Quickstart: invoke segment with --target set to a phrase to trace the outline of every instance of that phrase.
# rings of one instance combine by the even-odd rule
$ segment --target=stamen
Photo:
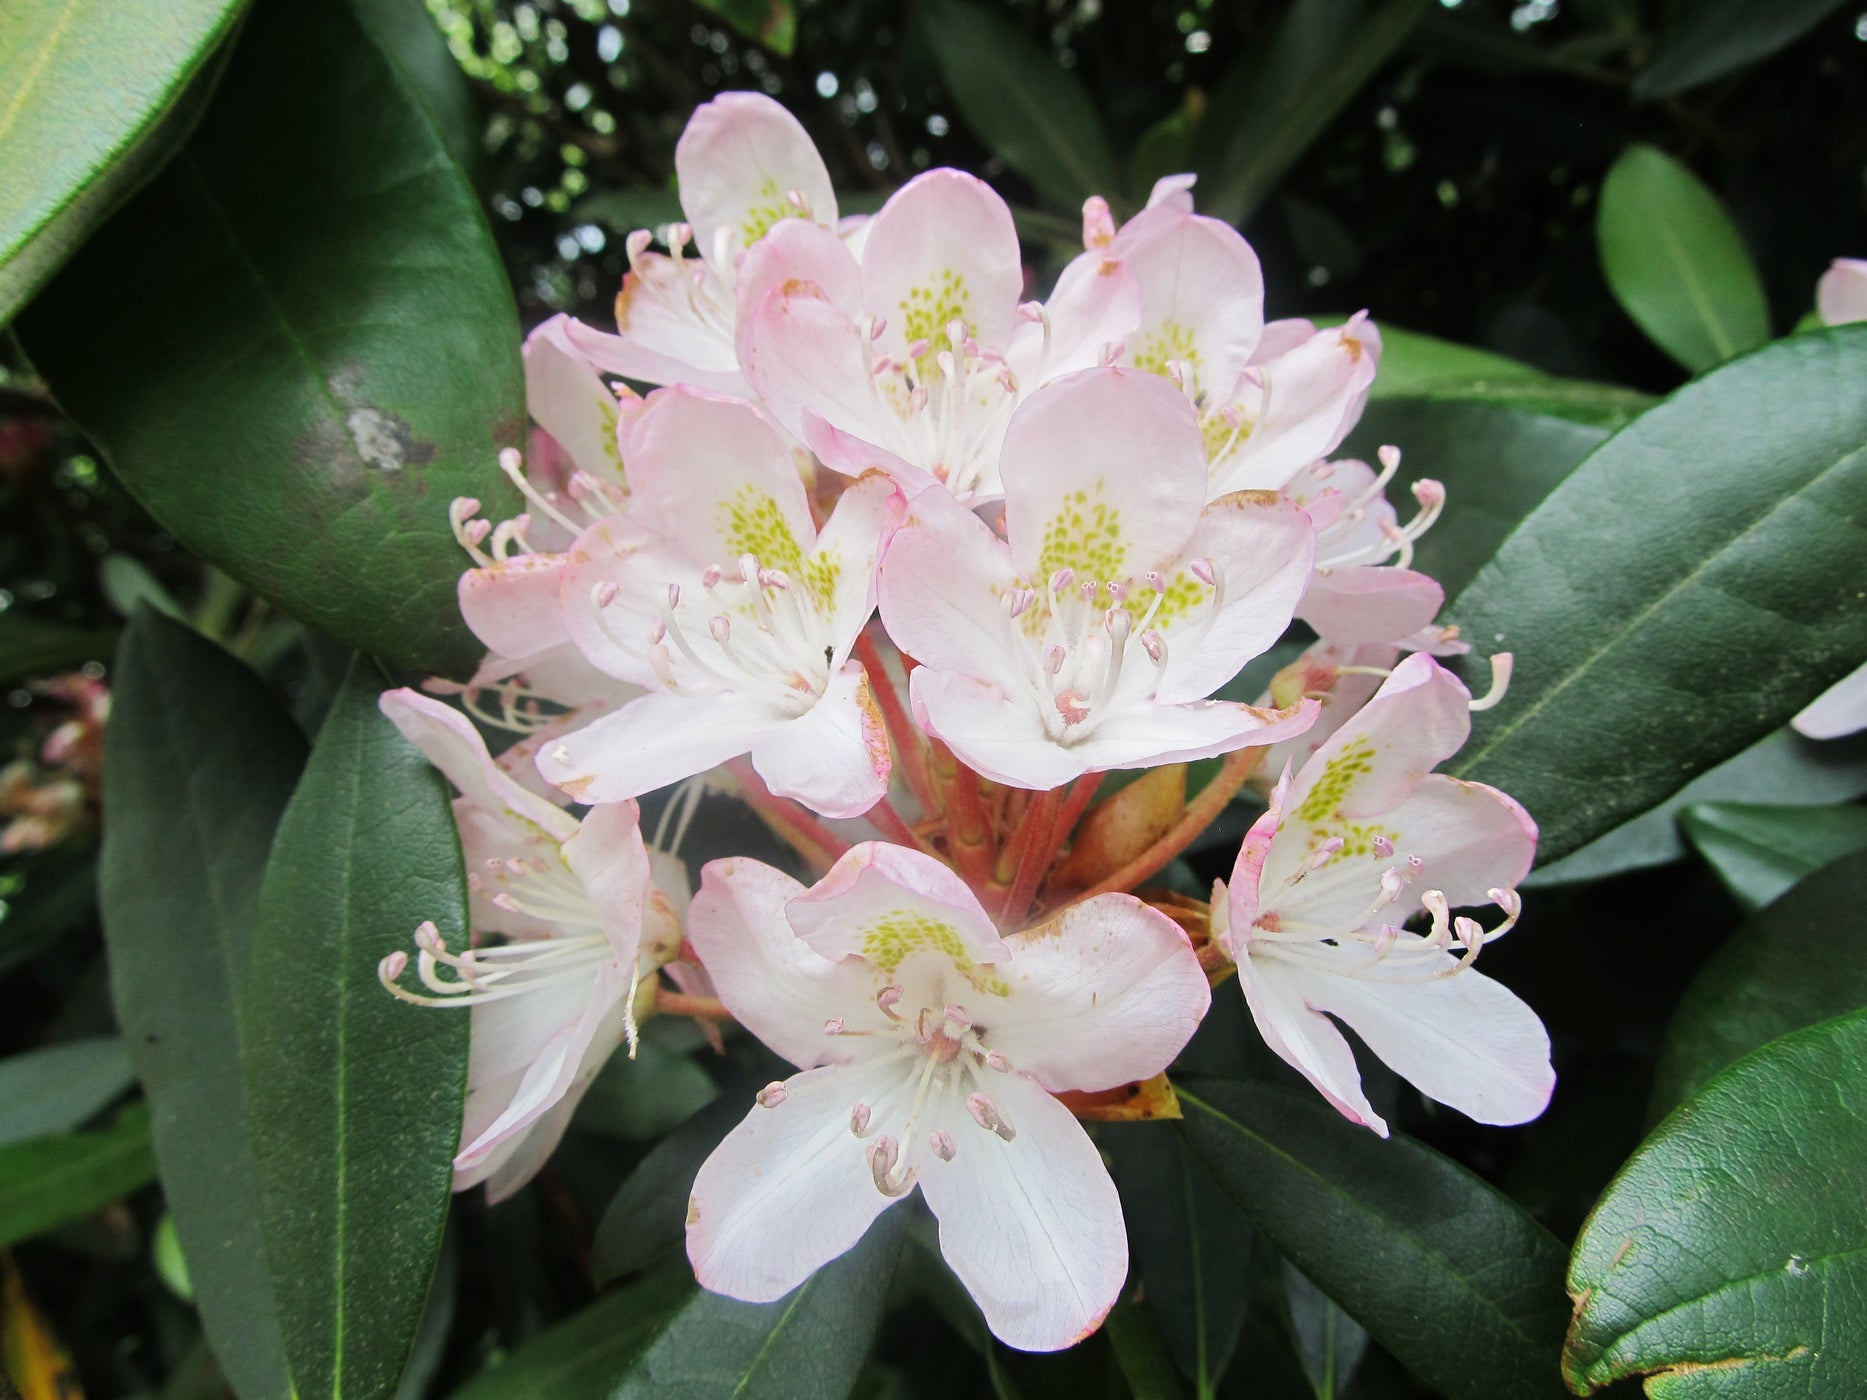
[[[1496,653],[1490,659],[1491,685],[1484,697],[1470,701],[1469,709],[1474,712],[1488,710],[1501,702],[1507,692],[1513,670],[1514,657],[1512,653]]]
[[[952,1161],[956,1154],[956,1145],[950,1134],[944,1130],[937,1130],[929,1137],[930,1146],[936,1157],[943,1161]]]
[[[872,1112],[867,1103],[859,1102],[852,1107],[850,1118],[851,1133],[861,1139],[866,1133],[870,1125]]]
[[[761,1107],[772,1108],[783,1103],[787,1096],[787,1090],[783,1082],[773,1081],[757,1093],[756,1100]]]
[[[1016,1137],[1015,1128],[1005,1119],[994,1101],[982,1092],[974,1092],[967,1097],[965,1103],[969,1113],[981,1127],[993,1132],[1003,1140],[1009,1142]]]

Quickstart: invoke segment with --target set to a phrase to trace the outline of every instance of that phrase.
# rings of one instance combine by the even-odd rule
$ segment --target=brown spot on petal
[[[690,1228],[696,1225],[700,1219],[700,1209],[696,1199],[690,1196],[687,1207],[685,1225]]]

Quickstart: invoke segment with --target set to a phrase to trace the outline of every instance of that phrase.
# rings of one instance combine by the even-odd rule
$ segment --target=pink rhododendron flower
[[[1169,377],[1182,386],[1196,408],[1209,453],[1211,497],[1246,489],[1280,489],[1300,470],[1332,452],[1358,420],[1375,376],[1381,347],[1379,335],[1365,317],[1356,316],[1343,326],[1321,331],[1305,320],[1264,323],[1263,280],[1257,257],[1243,237],[1227,224],[1191,213],[1188,184],[1156,188],[1156,202],[1110,237],[1105,251],[1141,285],[1143,313],[1118,362]]]
[[[942,491],[917,496],[882,561],[879,595],[883,623],[899,648],[920,663],[910,685],[917,720],[975,771],[1008,785],[1048,790],[1089,772],[1211,756],[1299,733],[1314,717],[1313,701],[1281,714],[1206,698],[1281,634],[1309,580],[1314,534],[1299,507],[1264,493],[1238,494],[1204,505],[1205,457],[1192,409],[1173,385],[1137,371],[1108,368],[1080,372],[1035,393],[1010,423],[1003,447],[1006,541]]]
[[[410,958],[400,951],[382,960],[379,977],[395,995],[423,1005],[471,1009],[468,1086],[461,1145],[454,1161],[456,1191],[486,1182],[490,1199],[500,1200],[527,1182],[554,1149],[585,1089],[617,1046],[633,1031],[631,994],[641,976],[677,953],[681,935],[670,910],[654,893],[634,802],[596,808],[582,821],[522,787],[490,757],[478,733],[458,711],[409,689],[384,694],[381,709],[459,791],[454,810],[467,871],[475,947],[450,951],[431,922],[416,934],[419,992],[401,985]],[[477,936],[497,932],[505,942],[481,944]]]
[[[1058,375],[1097,364],[1133,323],[1139,309],[1138,291],[1116,263],[1089,253],[1066,268],[1047,304],[1021,304],[1024,270],[1009,207],[988,185],[963,172],[943,168],[918,176],[894,194],[865,230],[859,260],[821,230],[787,229],[749,260],[747,277],[766,287],[755,303],[746,291],[739,352],[749,380],[781,423],[833,468],[854,476],[874,466],[889,471],[912,493],[937,481],[963,501],[990,501],[1000,496],[998,449],[1011,415],[1024,394]]]
[[[1411,638],[1431,625],[1443,602],[1443,589],[1435,580],[1408,567],[1414,542],[1430,528],[1440,513],[1446,494],[1439,482],[1424,478],[1413,486],[1420,508],[1416,518],[1403,527],[1383,491],[1399,466],[1400,453],[1383,447],[1379,475],[1363,462],[1345,459],[1306,466],[1282,490],[1305,509],[1317,533],[1315,572],[1296,614],[1326,640],[1349,647]]]
[[[463,690],[482,710],[481,692],[493,693],[505,712],[486,716],[500,726],[526,728],[532,723],[516,709],[521,701],[540,700],[571,708],[608,708],[639,693],[590,667],[570,639],[557,605],[567,549],[579,533],[622,508],[629,494],[619,446],[620,419],[639,408],[639,400],[628,392],[622,402],[568,337],[569,317],[557,316],[539,326],[526,340],[523,353],[529,413],[548,437],[534,453],[527,473],[516,450],[502,454],[500,466],[526,497],[531,510],[496,526],[479,516],[480,502],[465,497],[454,502],[450,514],[456,537],[477,566],[462,574],[458,591],[463,618],[489,653],[484,665]]]
[[[1185,936],[1174,922],[1127,895],[1100,895],[1029,931],[1002,936],[959,876],[934,859],[904,848],[869,842],[853,848],[810,890],[773,868],[745,858],[710,862],[691,910],[690,933],[729,1011],[802,1072],[761,1092],[759,1103],[704,1164],[691,1190],[687,1250],[703,1286],[745,1301],[773,1301],[854,1245],[879,1213],[918,1186],[940,1223],[941,1250],[1001,1341],[1024,1350],[1062,1349],[1094,1330],[1116,1298],[1128,1268],[1126,1237],[1118,1195],[1084,1129],[1053,1093],[1110,1088],[1159,1073],[1182,1048],[1210,1004],[1206,979]]]
[[[891,765],[885,731],[861,665],[848,658],[874,606],[876,556],[902,508],[897,488],[878,473],[848,487],[819,533],[793,458],[773,424],[742,401],[682,386],[657,391],[631,425],[625,442],[633,489],[626,515],[595,524],[575,544],[562,580],[561,609],[571,637],[597,670],[650,692],[540,751],[539,772],[582,802],[606,802],[635,797],[746,754],[771,791],[837,817],[860,815],[884,794]]]
[[[684,221],[663,231],[669,254],[649,252],[652,237],[646,229],[630,235],[627,246],[630,268],[616,302],[617,336],[572,321],[567,334],[604,371],[655,384],[685,383],[743,395],[748,392],[736,353],[740,260],[775,227],[794,220],[808,221],[828,231],[837,227],[837,203],[826,167],[804,128],[782,105],[761,93],[729,91],[698,107],[676,147],[675,163]],[[686,254],[689,240],[698,248],[698,258]]]
[[[1331,1016],[1350,1026],[1376,1055],[1427,1095],[1484,1123],[1515,1124],[1538,1116],[1554,1088],[1548,1037],[1534,1012],[1504,987],[1470,967],[1484,942],[1509,930],[1518,915],[1516,886],[1531,868],[1537,832],[1526,812],[1502,792],[1429,771],[1460,748],[1469,732],[1470,693],[1430,657],[1418,653],[1401,662],[1375,696],[1274,793],[1270,808],[1246,836],[1230,881],[1214,885],[1213,935],[1234,961],[1255,1022],[1267,1043],[1347,1116],[1385,1135],[1387,1127],[1363,1095],[1353,1053]],[[1449,910],[1486,902],[1500,905],[1507,917],[1487,935],[1477,922]],[[1427,934],[1409,933],[1401,925],[1422,910],[1432,919]]]
[[[1824,324],[1831,326],[1867,320],[1867,259],[1837,258],[1818,282],[1816,292],[1817,313]]]

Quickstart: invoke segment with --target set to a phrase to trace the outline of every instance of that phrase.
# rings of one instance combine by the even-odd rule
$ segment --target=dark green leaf
[[[698,1169],[726,1135],[745,1115],[746,1094],[727,1092],[710,1102],[653,1148],[626,1179],[601,1218],[592,1244],[591,1273],[599,1286],[641,1268],[683,1240],[688,1199]]]
[[[734,32],[788,58],[795,49],[797,20],[794,0],[697,0],[699,7],[723,20]]]
[[[1105,1328],[1123,1378],[1134,1400],[1179,1400],[1184,1392],[1148,1311],[1131,1298],[1121,1298],[1106,1318]]]
[[[1579,1394],[1635,1374],[1650,1373],[1646,1391],[1657,1400],[1852,1400],[1867,1372],[1867,1077],[1867,1011],[1830,1020],[1773,1041],[1722,1073],[1657,1129],[1608,1188],[1577,1243],[1568,1281],[1577,1308],[1563,1356],[1563,1371]]]
[[[113,1101],[133,1082],[134,1076],[124,1042],[116,1037],[98,1037],[55,1045],[0,1060],[0,1148],[28,1139],[74,1130]]]
[[[920,0],[919,15],[947,88],[961,117],[980,139],[1052,203],[1074,213],[1089,195],[1115,195],[1120,182],[1098,113],[1081,81],[992,12],[967,0]]]
[[[1761,281],[1743,240],[1716,196],[1686,167],[1655,148],[1637,144],[1624,152],[1609,171],[1600,194],[1597,229],[1603,271],[1618,303],[1656,344],[1692,373],[1704,371],[1768,340],[1770,332],[1768,309]]]
[[[1478,649],[1516,652],[1516,676],[1505,704],[1475,717],[1473,737],[1451,772],[1498,786],[1521,801],[1541,825],[1543,859],[1558,857],[1665,799],[1696,775],[1767,734],[1867,657],[1867,613],[1858,604],[1855,567],[1867,548],[1867,353],[1867,326],[1849,326],[1781,341],[1683,388],[1602,445],[1539,505],[1447,609]]]
[[[1811,741],[1786,726],[1705,772],[1666,801],[1556,861],[1533,872],[1526,884],[1532,886],[1572,883],[1662,864],[1683,858],[1687,850],[1677,828],[1678,813],[1698,803],[1738,798],[1801,805],[1846,801],[1867,793],[1867,738],[1856,736],[1834,741]]]
[[[354,0],[355,12],[382,50],[397,64],[422,103],[456,163],[471,177],[485,164],[484,125],[472,85],[451,52],[446,40],[424,0]]]
[[[700,1290],[673,1318],[613,1393],[618,1400],[677,1395],[690,1400],[767,1396],[768,1400],[838,1400],[848,1395],[868,1356],[903,1244],[909,1211],[898,1207],[882,1214],[852,1251],[827,1264],[781,1300],[754,1306]]]
[[[155,1162],[151,1151],[148,1110],[143,1104],[134,1104],[124,1110],[109,1127],[83,1132],[44,1136],[0,1149],[0,1249],[82,1218],[139,1188],[155,1176]]]
[[[1867,848],[1867,806],[1779,806],[1742,803],[1709,803],[1683,808],[1679,818],[1682,831],[1737,901],[1750,912],[1772,902],[1803,877],[1846,854]]]
[[[1642,98],[1664,97],[1710,81],[1770,55],[1803,36],[1842,5],[1843,0],[1684,0],[1673,7],[1647,64],[1635,80],[1634,94]]]
[[[1675,1011],[1655,1074],[1652,1116],[1672,1109],[1724,1067],[1767,1042],[1830,1017],[1867,1007],[1867,959],[1860,954],[1867,930],[1867,854],[1844,857],[1807,878],[1769,906],[1752,916],[1700,971]]]
[[[31,675],[68,669],[86,661],[107,658],[115,642],[115,632],[76,627],[31,617],[13,608],[0,613],[0,682],[9,682]]]
[[[1314,1095],[1238,1081],[1200,1080],[1179,1086],[1188,1142],[1233,1202],[1252,1218],[1259,1232],[1417,1375],[1453,1400],[1500,1400],[1561,1394],[1555,1364],[1563,1330],[1562,1245],[1518,1206],[1465,1169],[1408,1138],[1381,1139],[1349,1122]]]
[[[100,890],[115,1005],[149,1102],[163,1184],[208,1337],[227,1376],[244,1396],[273,1397],[287,1393],[282,1346],[260,1231],[259,1205],[241,1076],[239,1012],[261,883],[272,839],[305,762],[306,742],[269,689],[242,664],[179,622],[147,609],[130,623],[120,648],[106,745],[105,824]]]
[[[0,11],[0,325],[4,325],[79,246],[98,223],[169,155],[197,114],[202,94],[190,92],[190,80],[203,70],[243,8],[243,0],[10,0]]]
[[[1394,444],[1404,451],[1400,477],[1389,498],[1406,500],[1405,487],[1422,478],[1439,479],[1448,489],[1444,517],[1417,543],[1415,566],[1442,583],[1449,598],[1456,595],[1492,557],[1508,534],[1608,435],[1604,429],[1500,405],[1480,398],[1440,399],[1387,399],[1371,403],[1341,452],[1372,462],[1380,444]]]
[[[454,1400],[611,1400],[624,1373],[637,1362],[696,1292],[690,1272],[679,1266],[655,1273],[623,1290],[610,1294],[518,1348],[502,1362],[453,1393]]]
[[[1294,1349],[1317,1400],[1336,1400],[1349,1386],[1368,1347],[1368,1335],[1359,1325],[1288,1261],[1281,1261],[1285,1304]]]
[[[517,317],[501,264],[473,193],[408,86],[344,5],[266,5],[246,24],[219,95],[186,151],[97,235],[18,323],[27,350],[63,405],[97,443],[123,482],[184,545],[309,623],[363,648],[422,669],[464,671],[477,658],[454,601],[462,557],[446,517],[453,496],[482,497],[493,516],[510,513],[495,457],[524,423]],[[161,277],[125,277],[124,268],[161,266]]]
[[[1226,222],[1243,223],[1343,108],[1397,50],[1427,11],[1430,0],[1383,0],[1363,18],[1361,0],[1300,0],[1290,8],[1267,52],[1244,55],[1220,81],[1196,146],[1199,205],[1203,211]]]
[[[709,1075],[693,1058],[675,1052],[655,1037],[653,1022],[649,1033],[641,1039],[635,1059],[621,1054],[612,1056],[589,1086],[574,1119],[578,1128],[631,1141],[645,1142],[661,1138],[711,1101],[719,1092]]]
[[[370,666],[359,660],[331,708],[302,780],[280,824],[261,890],[242,1019],[246,1091],[266,1250],[296,1392],[303,1398],[381,1396],[394,1388],[420,1321],[447,1210],[455,1149],[462,1121],[469,1016],[461,1011],[412,1007],[389,996],[376,981],[379,960],[407,946],[418,924],[431,919],[456,947],[465,936],[466,883],[446,784],[380,712]]]
[[[520,1349],[507,1361],[457,1393],[455,1400],[633,1400],[639,1397],[676,1396],[689,1400],[735,1397],[768,1397],[772,1400],[838,1400],[849,1393],[867,1357],[902,1245],[908,1212],[900,1208],[882,1214],[854,1250],[827,1265],[779,1301],[761,1305],[742,1303],[697,1289],[685,1264],[676,1265],[605,1299]]]
[[[1618,429],[1653,405],[1652,396],[1618,386],[1543,374],[1522,363],[1484,351],[1383,325],[1380,329],[1383,341],[1380,371],[1371,392],[1371,400],[1412,399],[1506,409],[1549,416],[1600,429]]]
[[[1231,1363],[1248,1301],[1247,1265],[1252,1247],[1252,1227],[1191,1152],[1174,1124],[1132,1124],[1104,1134],[1101,1142],[1120,1190],[1131,1241],[1132,1266],[1144,1285],[1146,1305],[1173,1360],[1202,1395],[1210,1394]]]

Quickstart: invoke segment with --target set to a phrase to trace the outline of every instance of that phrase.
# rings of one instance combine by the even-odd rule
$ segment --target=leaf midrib
[[[1730,554],[1787,508],[1798,502],[1829,476],[1867,455],[1867,447],[1857,446],[1845,452],[1786,496],[1781,496],[1716,551],[1701,558],[1699,563],[1590,650],[1585,660],[1525,706],[1515,708],[1512,720],[1496,729],[1483,743],[1460,760],[1455,772],[1460,775],[1474,771],[1483,760],[1558,696],[1642,628],[1655,613],[1672,602],[1676,595],[1694,585],[1700,576]],[[1600,452],[1605,450],[1617,439],[1610,439],[1571,474],[1558,491],[1568,487]]]
[[[1176,1086],[1181,1098],[1247,1137],[1344,1202],[1356,1213],[1387,1226],[1393,1224],[1387,1217],[1367,1208],[1356,1196],[1267,1139],[1198,1097],[1181,1084]],[[1540,1346],[1540,1339],[1533,1337],[1520,1321],[1499,1309],[1492,1298],[1474,1284],[1451,1260],[1402,1227],[1391,1232],[1415,1252],[1439,1265],[1461,1290],[1477,1302],[1481,1310],[1498,1317],[1535,1352]],[[1217,1173],[1213,1173],[1214,1180],[1233,1202],[1248,1214],[1253,1214]]]

